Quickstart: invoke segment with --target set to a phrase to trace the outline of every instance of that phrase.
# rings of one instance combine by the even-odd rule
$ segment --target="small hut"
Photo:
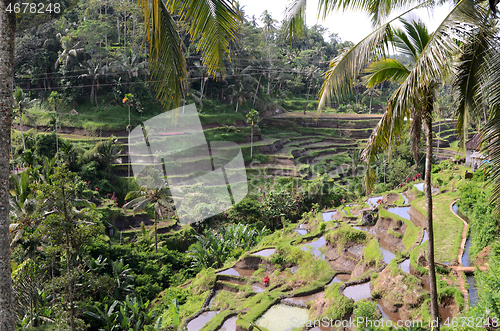
[[[472,166],[472,156],[476,151],[479,155],[479,151],[481,144],[481,137],[480,133],[476,133],[470,140],[465,143],[466,151],[466,161],[465,166]]]
[[[481,166],[486,157],[482,154],[480,152],[474,151],[471,155],[471,168],[472,172],[473,172]]]

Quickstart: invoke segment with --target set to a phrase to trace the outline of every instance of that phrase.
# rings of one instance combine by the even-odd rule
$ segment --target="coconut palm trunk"
[[[154,215],[155,219],[154,220],[154,226],[155,244],[155,253],[158,253],[158,248],[157,231],[157,222],[158,214],[155,207]]]
[[[22,139],[23,145],[23,151],[26,150],[26,147],[24,134],[22,124],[22,120],[23,110],[21,105],[19,108],[19,122]]]
[[[431,171],[432,153],[433,146],[432,145],[432,101],[428,107],[431,108],[426,111],[425,125],[426,129],[426,152],[425,175],[425,186],[427,221],[428,243],[428,262],[429,276],[431,300],[431,315],[433,322],[438,321],[437,326],[435,326],[434,330],[439,330],[439,313],[437,297],[437,291],[436,276],[434,258],[434,244],[433,221],[433,217],[432,210],[433,206],[432,197]]]
[[[13,298],[11,274],[11,256],[9,236],[9,226],[10,222],[9,215],[9,157],[11,142],[12,108],[13,102],[14,68],[14,41],[16,22],[14,11],[7,13],[7,6],[13,6],[14,1],[0,0],[0,207],[0,316],[0,331],[13,331],[15,328],[15,317],[13,306]]]

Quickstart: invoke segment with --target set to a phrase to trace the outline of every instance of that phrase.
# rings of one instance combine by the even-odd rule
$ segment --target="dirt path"
[[[337,113],[322,113],[318,115],[315,111],[311,112],[306,113],[308,114],[303,114],[303,112],[293,112],[281,113],[277,115],[271,116],[269,118],[296,118],[327,119],[350,120],[359,120],[378,119],[382,118],[382,114],[359,114]]]
[[[452,213],[462,221],[464,225],[462,233],[462,238],[458,254],[458,259],[460,267],[458,269],[457,267],[453,268],[459,273],[458,281],[460,289],[464,295],[464,299],[466,308],[468,308],[468,304],[469,300],[468,292],[466,289],[464,277],[463,273],[465,272],[464,268],[462,264],[462,259],[465,248],[465,244],[467,239],[467,234],[468,226],[467,222],[458,215],[453,211],[453,205],[460,199],[457,199],[450,203],[449,208]],[[474,266],[470,268],[475,269]]]

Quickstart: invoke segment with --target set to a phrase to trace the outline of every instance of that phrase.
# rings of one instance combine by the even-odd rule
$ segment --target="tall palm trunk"
[[[434,326],[434,330],[439,331],[439,314],[437,296],[437,292],[436,277],[434,259],[434,242],[432,204],[431,164],[432,154],[432,115],[431,117],[432,109],[432,101],[429,106],[430,109],[427,109],[425,121],[426,131],[426,142],[427,146],[426,153],[425,176],[425,185],[427,220],[428,244],[428,262],[430,286],[431,306],[431,312],[432,322],[438,321],[437,326]]]
[[[251,131],[251,160],[253,157],[253,142],[254,124],[252,120]]]
[[[23,112],[21,104],[19,107],[19,114],[20,112],[19,118],[19,122],[22,139],[23,145],[23,151],[26,150],[26,147],[24,134],[22,124],[22,116]]]
[[[14,1],[10,0],[0,0],[0,207],[0,316],[0,331],[13,331],[15,327],[11,273],[11,267],[9,233],[9,172],[9,155],[11,143],[12,106],[13,102],[14,64],[14,39],[16,23],[14,10],[10,13],[7,12],[7,6],[13,6]]]
[[[154,220],[154,226],[155,242],[155,253],[158,253],[158,248],[157,231],[157,222],[158,214],[155,207],[154,215],[155,219]]]

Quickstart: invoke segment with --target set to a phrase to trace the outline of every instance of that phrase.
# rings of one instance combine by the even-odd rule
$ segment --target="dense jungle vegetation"
[[[391,154],[384,154],[371,164],[376,184],[371,192],[362,182],[366,169],[361,152],[399,84],[386,81],[369,88],[363,73],[355,78],[351,95],[327,102],[322,114],[324,122],[313,122],[320,90],[331,60],[355,45],[317,24],[306,29],[302,38],[290,45],[285,26],[265,10],[260,17],[247,17],[244,6],[235,3],[242,22],[235,39],[229,42],[231,61],[225,61],[225,74],[214,78],[203,64],[198,40],[191,40],[188,28],[180,23],[178,32],[186,52],[187,80],[182,101],[196,104],[207,141],[230,141],[239,143],[248,173],[249,193],[241,202],[221,214],[206,218],[200,210],[198,222],[181,226],[165,192],[150,190],[128,175],[128,131],[165,110],[157,99],[151,80],[143,10],[135,0],[81,0],[58,18],[17,32],[15,42],[15,82],[10,171],[10,243],[16,329],[35,330],[182,330],[194,318],[211,311],[220,312],[201,328],[218,331],[226,321],[235,317],[233,329],[251,330],[262,315],[283,299],[321,293],[303,306],[309,317],[339,320],[354,316],[380,320],[383,311],[376,305],[385,297],[402,319],[430,319],[425,240],[426,228],[388,210],[392,208],[409,208],[425,216],[425,195],[414,186],[423,180],[425,143],[414,144],[414,132],[406,128]],[[462,321],[457,325],[448,323],[443,330],[478,330],[484,328],[461,323],[466,319],[500,319],[499,279],[500,261],[498,218],[489,176],[497,170],[488,162],[470,178],[470,168],[458,164],[466,152],[458,147],[457,121],[451,121],[457,96],[448,81],[436,88],[434,122],[430,130],[441,146],[432,158],[432,183],[435,193],[438,290],[440,307]],[[458,259],[463,223],[449,211],[456,198],[459,211],[469,218],[470,254],[480,298],[475,305],[468,305],[465,273],[456,273],[451,267],[462,266]],[[366,210],[391,225],[381,231],[395,243],[391,261],[386,261],[382,240],[364,227],[376,225],[365,221]],[[371,282],[371,296],[355,301],[343,295],[345,284]],[[229,275],[222,272],[244,265],[251,275]],[[271,249],[275,252],[252,266],[260,249]],[[391,56],[405,66],[411,66],[410,55]],[[327,263],[337,258],[351,269],[336,269]],[[304,245],[323,238],[321,249],[304,249]],[[380,202],[374,213],[366,198],[375,195]],[[472,134],[481,130],[482,120],[471,124]],[[404,274],[399,265],[407,261],[413,270]],[[351,277],[336,284],[335,279],[342,274]],[[259,288],[266,276],[271,286]],[[335,213],[336,218],[324,219],[327,212]]]

